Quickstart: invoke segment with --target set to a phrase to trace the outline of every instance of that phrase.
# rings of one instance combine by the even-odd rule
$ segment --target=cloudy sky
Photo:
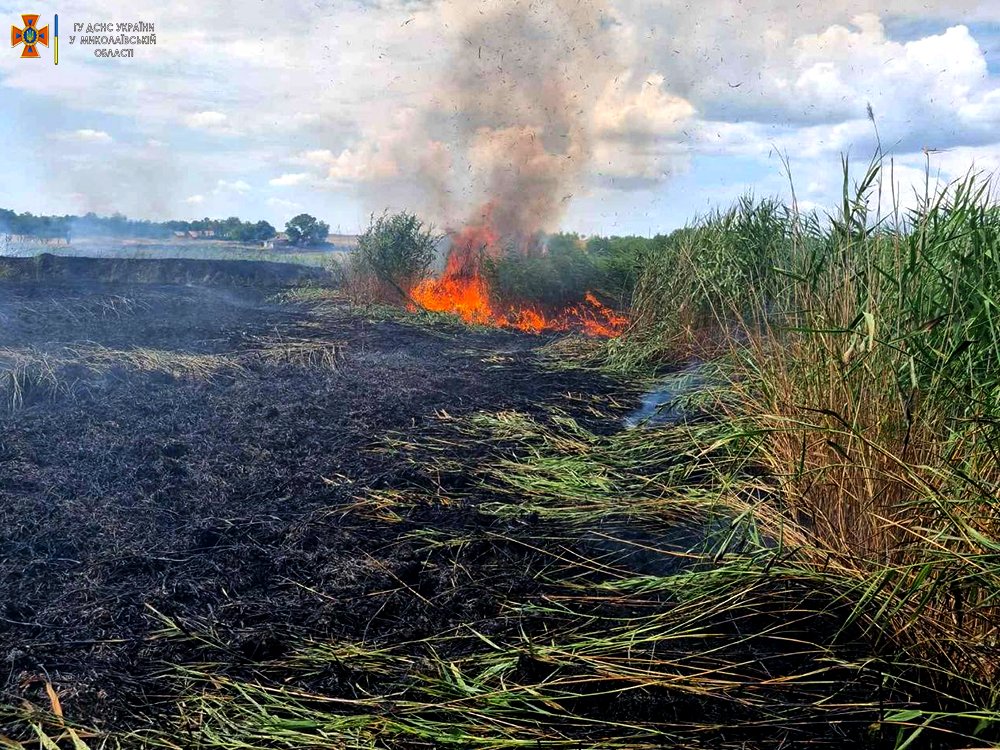
[[[0,161],[0,207],[37,213],[114,212],[151,219],[240,216],[279,224],[305,210],[347,233],[359,230],[372,210],[409,207],[440,223],[455,223],[497,189],[550,193],[540,219],[547,229],[642,234],[670,229],[745,192],[786,195],[788,182],[778,155],[787,152],[799,201],[809,206],[833,205],[839,189],[841,152],[863,161],[873,152],[875,133],[865,111],[870,103],[884,148],[894,155],[895,177],[905,191],[921,181],[928,148],[935,178],[952,179],[974,166],[985,171],[1000,167],[1000,4],[992,0],[802,0],[725,0],[680,2],[639,0],[523,0],[304,0],[132,2],[81,0],[25,6],[0,0],[0,22],[20,25],[21,11],[60,16],[60,65],[44,47],[41,60],[21,60],[16,49],[0,54],[0,133],[6,158]],[[90,48],[68,44],[73,22],[155,22],[157,46],[137,49],[133,59],[97,59]],[[527,181],[504,181],[505,169],[535,170]]]

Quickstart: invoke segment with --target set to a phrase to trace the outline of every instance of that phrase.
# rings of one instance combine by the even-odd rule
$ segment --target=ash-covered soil
[[[502,621],[504,600],[530,595],[540,555],[513,544],[471,544],[457,568],[450,552],[426,553],[411,532],[439,528],[476,530],[493,523],[469,509],[419,508],[393,523],[371,523],[342,510],[371,488],[406,488],[420,479],[382,445],[387,434],[418,437],[437,421],[437,412],[459,415],[480,409],[537,411],[551,402],[587,420],[586,402],[566,394],[611,394],[619,387],[594,375],[545,370],[535,360],[540,338],[509,332],[476,333],[457,328],[422,329],[393,322],[371,322],[344,309],[278,301],[265,273],[253,273],[256,285],[202,286],[103,282],[100,268],[77,279],[62,270],[0,280],[0,359],[9,361],[0,407],[0,704],[49,706],[44,685],[54,685],[69,720],[100,728],[130,729],[161,724],[171,709],[168,666],[205,659],[186,639],[159,637],[166,621],[208,627],[227,650],[219,656],[232,669],[253,673],[254,664],[279,657],[295,637],[406,642],[466,622]],[[25,731],[0,720],[0,735]]]

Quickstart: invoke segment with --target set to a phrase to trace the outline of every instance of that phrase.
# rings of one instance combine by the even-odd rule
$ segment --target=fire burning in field
[[[604,0],[549,0],[545,2],[476,2],[448,0],[441,3],[454,34],[453,60],[427,97],[428,110],[417,110],[373,148],[392,174],[408,175],[417,189],[415,200],[427,203],[427,212],[439,225],[464,228],[453,233],[445,270],[440,277],[423,282],[410,292],[412,307],[451,313],[469,322],[537,332],[577,330],[593,336],[620,336],[630,321],[602,304],[592,292],[567,308],[557,310],[505,296],[507,291],[492,287],[483,259],[499,258],[510,247],[529,256],[538,250],[537,237],[558,227],[571,199],[589,187],[599,139],[612,131],[616,147],[630,131],[606,113],[605,100],[617,98],[620,66],[615,53],[620,43],[613,14]],[[376,194],[380,205],[386,195],[382,189]]]
[[[484,257],[497,257],[500,251],[499,234],[487,224],[469,226],[454,234],[445,269],[440,277],[421,282],[411,292],[412,301],[426,310],[453,314],[472,324],[511,328],[533,333],[565,331],[580,331],[590,336],[612,338],[621,334],[629,323],[627,318],[604,305],[591,293],[587,292],[582,302],[553,313],[531,304],[501,304],[495,301],[481,267]]]

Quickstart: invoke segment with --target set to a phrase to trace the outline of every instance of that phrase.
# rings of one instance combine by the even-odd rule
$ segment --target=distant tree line
[[[92,212],[82,216],[37,216],[30,213],[19,214],[7,209],[0,209],[0,234],[22,235],[43,238],[62,238],[69,239],[74,236],[99,236],[158,239],[171,237],[176,232],[213,232],[216,239],[249,242],[258,242],[274,238],[278,232],[268,221],[245,222],[235,216],[220,220],[207,218],[189,221],[176,221],[156,222],[145,220],[134,220],[118,213],[105,217]]]
[[[5,209],[0,209],[0,234],[26,235],[47,238],[68,238],[70,231],[70,224],[77,217],[67,216],[35,216],[30,213],[17,214],[13,211]]]
[[[485,272],[490,279],[493,293],[503,300],[526,300],[553,307],[577,303],[589,291],[606,301],[622,307],[628,306],[640,272],[649,257],[657,257],[682,236],[686,230],[678,230],[668,235],[659,234],[653,237],[627,236],[594,236],[586,238],[574,233],[561,233],[550,235],[545,239],[545,250],[542,254],[526,256],[514,251],[486,261]]]
[[[220,239],[247,242],[258,242],[274,238],[277,233],[274,227],[268,221],[245,222],[236,217],[230,217],[223,220],[215,220],[207,218],[191,221],[169,221],[162,224],[169,232],[208,231],[214,232],[215,238]]]

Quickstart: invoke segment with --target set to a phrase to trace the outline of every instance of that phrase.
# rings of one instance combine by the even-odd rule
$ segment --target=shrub
[[[358,238],[358,246],[351,256],[349,266],[351,288],[355,295],[374,300],[397,303],[409,301],[410,292],[415,285],[427,277],[436,254],[440,236],[435,234],[432,227],[426,225],[416,216],[405,211],[393,214],[372,215],[368,229]]]

